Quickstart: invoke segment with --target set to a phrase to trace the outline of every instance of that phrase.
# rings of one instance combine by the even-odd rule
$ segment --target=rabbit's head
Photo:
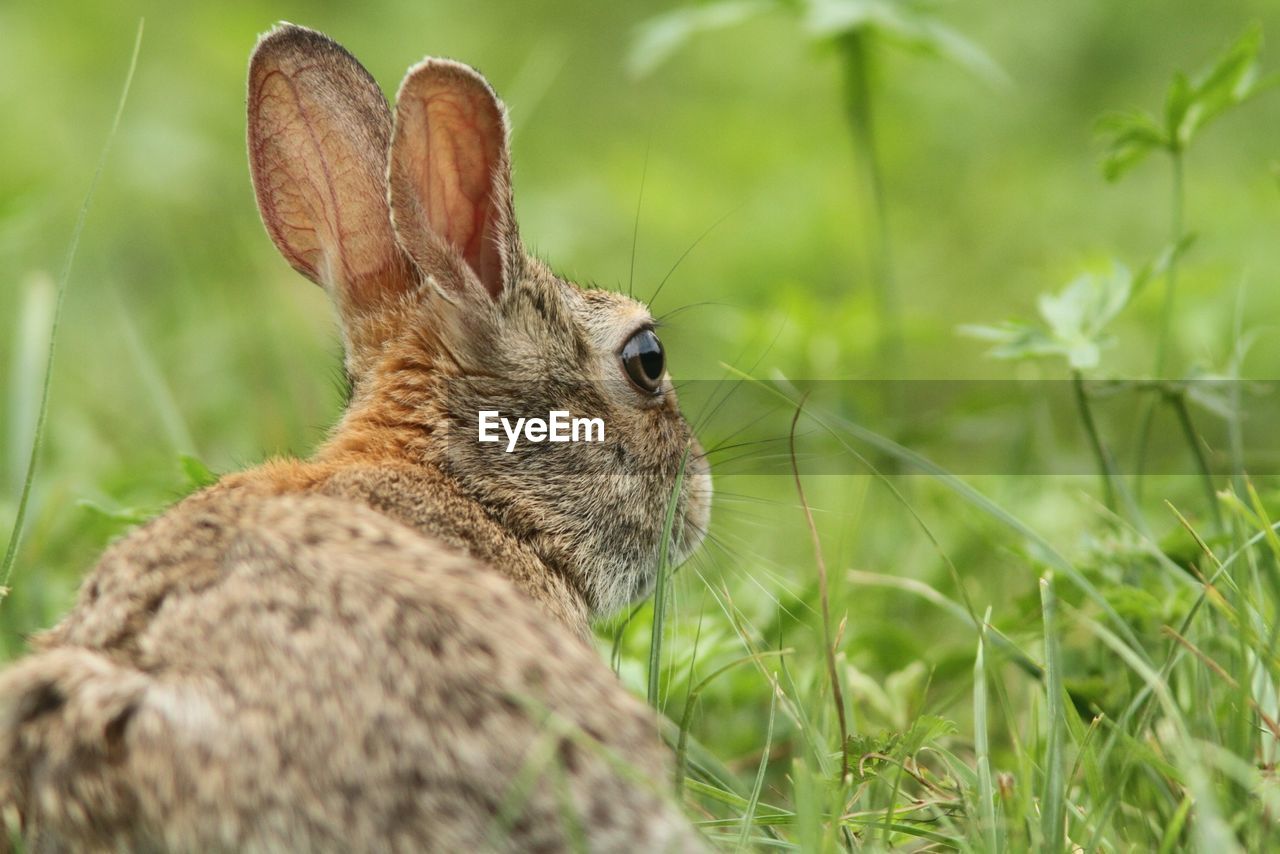
[[[326,289],[338,310],[353,393],[350,408],[322,456],[335,463],[384,466],[427,465],[439,469],[507,531],[534,546],[545,561],[570,579],[596,614],[608,614],[650,592],[671,515],[666,554],[673,564],[684,560],[701,541],[708,520],[711,488],[706,460],[679,408],[647,307],[619,293],[578,287],[524,251],[515,225],[505,109],[484,79],[467,65],[430,58],[411,69],[400,88],[393,116],[374,80],[345,49],[316,32],[285,24],[262,39],[251,61],[248,97],[250,163],[262,218],[274,242],[293,267]]]

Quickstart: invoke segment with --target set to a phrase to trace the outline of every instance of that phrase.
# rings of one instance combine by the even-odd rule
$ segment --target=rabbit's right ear
[[[284,23],[261,39],[251,58],[248,83],[248,145],[251,174],[263,223],[280,252],[294,268],[326,289],[338,307],[346,340],[349,371],[356,375],[380,347],[387,331],[375,321],[378,304],[417,285],[417,272],[396,241],[391,227],[385,172],[392,120],[385,98],[371,76],[348,51],[318,32]]]
[[[503,105],[483,77],[472,68],[450,60],[428,58],[409,70],[398,92],[388,174],[393,223],[398,239],[418,267],[445,290],[457,293],[485,293],[495,301],[518,276],[523,256],[517,231],[511,194],[508,128]]]

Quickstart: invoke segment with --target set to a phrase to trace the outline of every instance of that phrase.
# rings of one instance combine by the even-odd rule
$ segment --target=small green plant
[[[1110,326],[1134,297],[1167,263],[1148,266],[1135,274],[1121,262],[1113,260],[1109,270],[1098,272],[1086,271],[1077,276],[1060,291],[1042,293],[1036,302],[1042,322],[1007,321],[995,326],[973,324],[960,326],[961,333],[994,344],[988,355],[995,358],[1009,360],[1060,358],[1076,373],[1094,370],[1100,366],[1103,351],[1114,342]]]
[[[1261,27],[1252,26],[1207,67],[1192,77],[1180,72],[1174,75],[1166,94],[1163,112],[1158,116],[1139,110],[1106,113],[1098,120],[1098,129],[1106,144],[1100,165],[1107,180],[1117,181],[1154,152],[1162,152],[1170,158],[1171,175],[1169,243],[1176,246],[1184,242],[1185,192],[1184,172],[1186,152],[1197,135],[1214,120],[1280,80],[1278,75],[1262,77],[1258,69],[1258,56],[1262,43]],[[1178,269],[1176,256],[1168,269],[1154,371],[1156,378],[1163,377],[1169,366],[1172,344],[1171,340]]]
[[[1154,152],[1163,152],[1169,159],[1171,171],[1169,202],[1169,238],[1171,245],[1181,245],[1188,241],[1185,223],[1185,157],[1195,137],[1214,120],[1280,81],[1280,75],[1261,76],[1257,62],[1262,43],[1262,29],[1254,24],[1209,65],[1193,76],[1175,72],[1166,93],[1163,111],[1159,116],[1138,109],[1105,113],[1096,124],[1105,144],[1101,160],[1102,172],[1108,181],[1117,181]],[[1179,267],[1176,255],[1167,271],[1153,371],[1154,378],[1162,379],[1169,375],[1174,354],[1173,330]],[[1137,473],[1143,474],[1157,400],[1147,399],[1142,415],[1138,445]]]
[[[1172,164],[1172,188],[1170,208],[1170,243],[1158,259],[1135,275],[1115,261],[1109,273],[1084,273],[1056,294],[1042,294],[1037,302],[1043,323],[1008,322],[997,326],[967,325],[960,332],[995,344],[988,355],[1003,359],[1064,358],[1070,371],[1080,416],[1098,464],[1108,508],[1118,510],[1117,492],[1121,482],[1115,461],[1099,431],[1085,384],[1086,373],[1100,368],[1103,349],[1112,342],[1109,327],[1148,283],[1161,278],[1165,285],[1154,368],[1155,380],[1163,380],[1168,372],[1179,264],[1195,238],[1184,230],[1184,156],[1194,137],[1213,120],[1280,80],[1280,76],[1261,77],[1257,64],[1262,40],[1260,27],[1251,27],[1209,66],[1193,77],[1176,73],[1167,92],[1162,120],[1142,111],[1108,113],[1097,124],[1107,142],[1101,165],[1106,179],[1117,180],[1156,150],[1168,154]],[[1136,383],[1136,388],[1161,392],[1146,396],[1139,430],[1137,473],[1143,474],[1155,407],[1161,400],[1171,405],[1205,485],[1208,512],[1218,515],[1215,492],[1201,443],[1190,418],[1188,403],[1197,399],[1185,385]],[[1126,495],[1127,510],[1135,517],[1141,515],[1133,498]]]
[[[960,333],[994,344],[988,355],[996,358],[1010,360],[1057,358],[1064,359],[1070,372],[1076,406],[1098,466],[1107,507],[1117,511],[1116,485],[1118,477],[1115,461],[1100,433],[1085,382],[1085,373],[1100,367],[1103,350],[1112,344],[1111,324],[1151,279],[1166,271],[1177,251],[1173,250],[1135,274],[1114,259],[1108,272],[1083,272],[1057,293],[1042,293],[1038,300],[1041,323],[1007,321],[997,326],[967,325],[960,327]]]

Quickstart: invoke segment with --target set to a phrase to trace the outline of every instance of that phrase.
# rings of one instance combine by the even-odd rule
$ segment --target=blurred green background
[[[693,38],[643,79],[627,72],[640,25],[671,6],[638,2],[250,2],[198,3],[6,0],[0,7],[0,273],[1,529],[8,529],[25,472],[54,285],[119,96],[139,18],[146,22],[136,78],[70,274],[41,463],[10,596],[0,604],[0,653],[17,654],[23,634],[50,623],[68,606],[79,578],[109,538],[193,488],[188,455],[221,474],[278,454],[307,454],[338,414],[338,344],[325,297],[278,258],[256,215],[244,150],[244,75],[255,38],[280,19],[316,28],[344,43],[392,94],[406,67],[428,53],[478,66],[507,102],[512,120],[517,210],[526,244],[571,279],[626,289],[635,250],[635,294],[646,298],[682,254],[719,220],[670,277],[653,310],[673,312],[662,335],[677,379],[719,379],[728,364],[757,375],[813,379],[965,379],[1028,376],[1027,368],[985,358],[986,344],[956,335],[957,325],[1035,316],[1036,297],[1111,255],[1137,268],[1168,243],[1169,163],[1155,156],[1116,185],[1102,180],[1094,121],[1109,109],[1158,109],[1171,73],[1201,67],[1252,22],[1280,38],[1280,5],[1272,0],[1078,0],[1068,3],[962,0],[930,12],[982,48],[1008,77],[997,83],[938,59],[880,44],[872,61],[878,139],[904,328],[898,357],[884,360],[867,268],[870,232],[833,49],[813,42],[785,9]],[[970,597],[1014,637],[1038,633],[1037,564],[988,517],[931,484],[903,480],[908,508],[871,477],[820,478],[810,489],[833,578],[833,620],[847,619],[840,652],[850,667],[854,731],[904,727],[925,709],[960,722],[959,752],[968,744],[974,629],[901,592],[859,587],[844,575],[851,568],[924,581],[957,595],[940,548],[955,565]],[[1255,339],[1243,372],[1256,378],[1280,377],[1280,287],[1280,93],[1268,93],[1209,128],[1186,157],[1187,228],[1199,236],[1180,273],[1174,373],[1222,364],[1234,346],[1233,315],[1243,291]],[[795,646],[800,696],[821,680],[814,563],[792,482],[783,477],[721,483],[714,544],[680,582],[668,651],[669,714],[679,705],[699,624],[698,658],[714,663],[743,652],[716,596],[730,599],[768,643]],[[1093,478],[989,477],[971,481],[1070,554],[1117,553],[1101,524]],[[771,688],[748,668],[704,696],[693,730],[725,763],[750,778],[758,760]],[[1149,373],[1161,303],[1153,287],[1118,321],[1106,368],[1118,376]],[[641,686],[649,641],[642,614],[618,644],[624,677]],[[1084,639],[1067,659],[1081,684],[1109,676]],[[1191,493],[1193,477],[1151,489],[1148,502]],[[1009,685],[1007,730],[1023,719],[1016,675]],[[803,750],[781,728],[773,739],[776,757]],[[1145,594],[1155,610],[1178,603],[1157,585]],[[1179,536],[1167,512],[1155,522],[1159,536]],[[704,427],[713,441],[736,426],[712,421]],[[1280,68],[1280,53],[1264,47],[1263,67]],[[1048,364],[1030,376],[1066,377],[1065,369]]]

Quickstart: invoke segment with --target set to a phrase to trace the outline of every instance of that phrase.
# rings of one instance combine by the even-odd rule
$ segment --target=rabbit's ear
[[[518,273],[521,256],[511,194],[507,125],[503,106],[482,76],[466,65],[430,57],[410,70],[398,92],[388,175],[393,224],[398,240],[419,267],[445,288],[460,293],[478,283],[495,301]]]
[[[385,169],[392,122],[386,100],[374,80],[349,52],[320,33],[285,23],[262,38],[251,57],[248,85],[248,144],[251,173],[261,215],[270,236],[287,261],[302,274],[325,287],[337,304],[345,326],[393,293],[415,286],[416,275],[393,236],[387,199]]]

